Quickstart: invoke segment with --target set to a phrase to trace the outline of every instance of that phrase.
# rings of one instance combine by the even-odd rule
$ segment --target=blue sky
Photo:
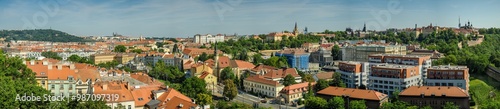
[[[367,23],[368,29],[373,30],[380,30],[388,28],[412,28],[415,24],[419,26],[426,26],[430,24],[451,27],[458,27],[458,19],[460,15],[463,25],[468,19],[476,27],[500,27],[500,15],[497,10],[500,10],[500,1],[494,0],[483,0],[479,1],[471,0],[112,0],[108,1],[102,0],[34,0],[30,1],[20,0],[0,0],[0,29],[14,30],[23,29],[45,29],[52,28],[80,36],[101,36],[110,35],[114,32],[127,36],[132,36],[187,37],[196,34],[215,34],[219,33],[226,34],[260,34],[278,31],[292,30],[296,21],[301,31],[307,26],[309,31],[344,30],[347,26],[357,30],[363,28],[363,23]]]

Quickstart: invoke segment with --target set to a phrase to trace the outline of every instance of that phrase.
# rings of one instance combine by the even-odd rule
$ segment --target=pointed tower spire
[[[361,31],[366,32],[366,23],[365,21],[363,28],[363,30]]]
[[[461,27],[460,15],[458,21],[459,22],[458,27],[458,28],[462,28]]]
[[[298,35],[298,33],[297,22],[295,22],[295,24],[293,32],[294,35]]]

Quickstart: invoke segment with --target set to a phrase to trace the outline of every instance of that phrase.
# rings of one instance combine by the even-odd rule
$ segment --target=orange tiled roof
[[[323,73],[317,73],[316,76],[318,79],[332,79],[332,77],[334,73],[335,72],[327,72]]]
[[[254,75],[256,76],[251,76],[246,78],[245,80],[248,81],[256,82],[260,83],[274,86],[277,86],[282,85],[276,81],[268,80],[263,77],[264,76],[258,75]]]
[[[308,91],[309,83],[310,82],[305,82],[303,83],[295,84],[288,86],[284,87],[280,92],[281,93],[288,94],[292,94],[306,92]],[[311,82],[311,87],[315,87],[313,86],[317,83],[315,82]]]
[[[283,78],[289,74],[293,76],[294,77],[300,77],[295,69],[296,68],[284,68],[282,69],[268,70],[267,73],[266,72],[263,76],[266,78],[273,78],[271,79],[278,78]]]
[[[241,69],[251,69],[255,67],[255,65],[252,65],[254,64],[246,61],[238,60],[234,60],[234,64],[236,64],[232,67],[237,67]]]
[[[362,99],[369,100],[382,100],[388,97],[387,95],[373,90],[367,90],[359,89],[347,88],[335,87],[331,86],[329,87],[317,92],[319,94],[334,96],[338,96],[349,95],[350,98]]]
[[[159,81],[158,81],[144,73],[140,72],[136,73],[134,73],[130,75],[130,77],[142,82],[147,84],[151,86],[163,86],[163,83]]]
[[[129,90],[130,87],[127,82],[117,81],[112,81],[108,82],[99,82],[94,84],[94,94],[118,94],[119,96],[118,100],[114,101],[112,100],[106,101],[109,102],[119,102],[130,101],[134,101],[133,95],[132,94]]]
[[[198,106],[192,102],[192,99],[182,94],[176,90],[172,88],[170,88],[160,96],[157,100],[161,101],[161,102],[158,107],[166,107],[164,108],[169,109],[178,108],[176,107],[180,105],[178,104],[182,104],[185,106],[181,109],[188,109],[192,106],[196,106],[194,107]]]
[[[157,90],[161,89],[159,88],[161,87],[140,87],[142,88],[134,89],[132,90],[131,93],[133,97],[135,104],[136,107],[140,107],[143,106],[151,100],[153,100],[152,97],[154,96],[152,92],[152,91]]]
[[[411,86],[403,91],[398,95],[403,96],[421,96],[421,94],[424,94],[426,96],[432,96],[432,94],[435,94],[435,96],[441,96],[445,95],[447,97],[469,97],[469,94],[461,88],[453,86]]]

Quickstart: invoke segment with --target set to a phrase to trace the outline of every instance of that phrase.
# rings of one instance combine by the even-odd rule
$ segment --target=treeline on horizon
[[[84,38],[69,34],[68,33],[57,30],[49,29],[34,29],[32,30],[0,30],[0,38],[5,38],[5,41],[16,41],[20,40],[39,41],[59,42],[88,42],[92,40],[84,39]]]

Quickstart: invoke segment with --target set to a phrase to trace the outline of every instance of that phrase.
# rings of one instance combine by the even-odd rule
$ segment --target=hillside
[[[0,38],[5,38],[6,41],[15,40],[23,40],[38,41],[42,41],[61,42],[86,42],[90,41],[83,38],[68,34],[68,33],[56,30],[48,29],[36,29],[34,30],[0,30]]]

